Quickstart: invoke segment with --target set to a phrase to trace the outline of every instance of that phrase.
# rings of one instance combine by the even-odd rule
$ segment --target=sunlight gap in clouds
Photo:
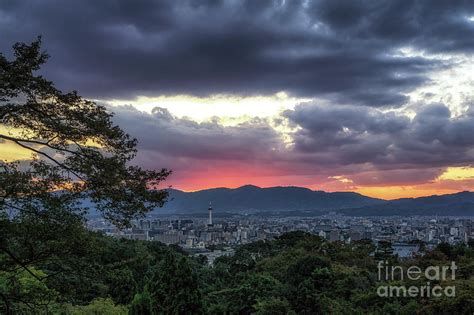
[[[310,101],[312,99],[291,97],[283,91],[269,96],[246,96],[219,94],[206,97],[200,97],[189,95],[159,96],[155,97],[140,96],[134,99],[128,100],[121,100],[117,99],[109,100],[96,100],[111,106],[131,105],[141,111],[151,113],[154,107],[166,108],[174,115],[178,117],[187,117],[200,122],[216,117],[223,118],[221,123],[224,125],[232,125],[239,121],[244,121],[256,117],[270,117],[275,116],[283,110],[292,109],[299,103]]]
[[[3,141],[5,142],[0,142],[0,160],[4,162],[10,162],[22,160],[26,160],[31,159],[32,153],[31,151],[20,147],[16,144],[10,141]]]
[[[436,180],[436,181],[449,180],[461,180],[474,179],[474,167],[470,166],[465,166],[467,167],[448,167]]]
[[[7,140],[0,140],[0,161],[11,162],[21,160],[27,160],[31,158],[32,154],[30,150],[23,148],[19,146],[15,143],[11,141]],[[21,132],[17,129],[11,128],[4,125],[0,124],[0,134],[3,134],[11,136],[18,136]]]
[[[470,102],[474,101],[474,91],[472,88],[474,85],[474,79],[472,75],[474,72],[474,57],[463,54],[443,55],[439,54],[435,55],[431,55],[412,49],[405,49],[406,56],[421,56],[424,58],[434,58],[446,61],[448,63],[446,67],[433,71],[428,75],[429,82],[408,94],[410,101],[404,109],[408,112],[415,112],[420,104],[441,103],[449,107],[454,117],[461,115],[465,112]]]
[[[391,186],[369,187],[358,187],[354,190],[363,195],[371,197],[380,198],[388,200],[403,198],[413,198],[433,195],[448,194],[457,192],[451,189],[445,189],[438,187],[433,187],[424,184],[422,185]]]
[[[330,179],[334,179],[342,183],[352,184],[353,182],[352,180],[343,176],[331,176],[327,178]]]

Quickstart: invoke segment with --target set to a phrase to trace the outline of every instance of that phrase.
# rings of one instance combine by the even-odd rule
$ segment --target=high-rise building
[[[208,214],[209,216],[208,221],[208,225],[211,226],[213,225],[212,218],[212,210],[213,210],[211,202],[209,203]]]

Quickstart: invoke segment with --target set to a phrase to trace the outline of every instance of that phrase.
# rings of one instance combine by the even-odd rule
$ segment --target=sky
[[[0,4],[0,52],[11,57],[11,46],[16,42],[31,42],[40,34],[50,59],[40,72],[64,91],[76,90],[83,96],[104,105],[115,114],[114,121],[139,140],[136,164],[153,169],[169,168],[174,171],[166,183],[174,188],[191,191],[214,187],[236,187],[248,184],[263,186],[304,186],[315,190],[336,191],[354,191],[370,196],[389,199],[451,193],[474,189],[474,1],[323,1],[250,1],[217,0],[199,1],[89,0],[73,1],[45,0],[38,1],[2,0]],[[26,153],[6,142],[1,144],[0,156],[4,159],[21,159]]]

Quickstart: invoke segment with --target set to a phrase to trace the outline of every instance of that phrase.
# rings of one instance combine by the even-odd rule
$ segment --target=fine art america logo
[[[412,266],[406,267],[394,265],[389,265],[388,261],[378,261],[378,281],[391,282],[410,280],[413,281],[423,281],[421,285],[382,285],[378,287],[377,294],[382,297],[439,297],[444,296],[451,297],[455,297],[455,285],[440,286],[442,281],[451,280],[455,281],[455,274],[458,267],[453,260],[450,265],[440,266],[429,266],[425,268],[421,268],[418,266]]]

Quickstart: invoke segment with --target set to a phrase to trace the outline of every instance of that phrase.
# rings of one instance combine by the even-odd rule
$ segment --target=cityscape
[[[333,212],[315,217],[285,216],[227,215],[218,219],[212,218],[215,211],[210,203],[207,217],[195,215],[191,217],[149,217],[134,221],[131,228],[125,229],[118,229],[105,220],[98,218],[89,220],[87,228],[118,238],[159,242],[169,245],[177,245],[189,253],[208,257],[209,263],[221,255],[231,255],[234,247],[257,241],[269,241],[287,232],[300,231],[311,233],[331,242],[342,242],[347,244],[365,239],[370,240],[375,244],[381,241],[387,241],[391,243],[395,254],[402,258],[408,258],[419,253],[422,245],[427,249],[431,249],[442,243],[456,244],[465,243],[474,238],[474,221],[471,217],[407,216],[395,216],[359,217],[343,215]]]

